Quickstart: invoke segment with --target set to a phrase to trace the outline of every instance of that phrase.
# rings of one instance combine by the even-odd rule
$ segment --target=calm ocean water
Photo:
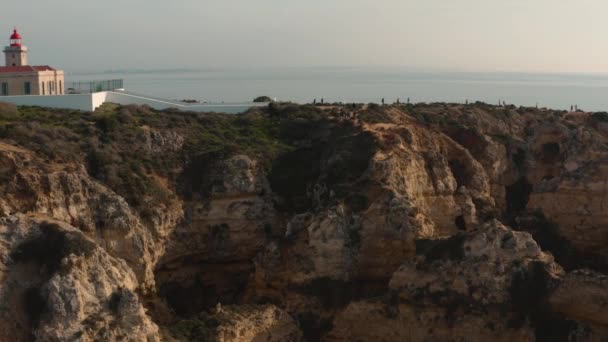
[[[385,68],[370,69],[356,68],[284,68],[286,69],[178,70],[133,71],[90,73],[73,73],[67,75],[66,84],[75,81],[123,78],[128,91],[171,99],[190,99],[218,103],[247,102],[260,95],[267,95],[281,100],[306,103],[323,98],[327,102],[380,102],[383,97],[388,103],[399,99],[403,102],[409,98],[413,102],[449,102],[482,101],[494,104],[501,100],[511,104],[566,109],[575,104],[586,111],[608,111],[608,75],[578,74],[473,73],[457,72],[416,72]]]

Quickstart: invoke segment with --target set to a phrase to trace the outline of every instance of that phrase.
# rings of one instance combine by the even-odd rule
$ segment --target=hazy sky
[[[136,68],[189,68],[295,66],[398,66],[427,69],[468,70],[592,72],[608,72],[608,1],[604,0],[104,0],[100,1],[54,0],[4,0],[0,14],[0,33],[4,32],[7,40],[13,25],[18,26],[30,51],[31,64],[50,64],[69,70],[98,70]]]

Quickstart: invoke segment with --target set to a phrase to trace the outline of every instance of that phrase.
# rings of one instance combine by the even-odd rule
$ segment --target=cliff
[[[241,115],[158,112],[145,107],[105,106],[93,114],[0,105],[0,340],[81,341],[209,341],[420,341],[435,340],[600,341],[608,338],[606,275],[608,271],[608,232],[605,205],[608,163],[608,129],[601,113],[574,113],[481,104],[357,105],[303,106],[273,103]]]

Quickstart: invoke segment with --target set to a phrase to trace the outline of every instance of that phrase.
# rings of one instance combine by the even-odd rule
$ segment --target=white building
[[[109,102],[124,105],[146,105],[158,110],[173,108],[180,110],[190,111],[236,113],[243,112],[253,106],[263,106],[267,104],[254,103],[232,104],[191,104],[131,93],[124,90],[122,80],[83,82],[76,83],[66,94],[64,72],[47,66],[28,66],[28,48],[22,45],[22,38],[15,28],[10,38],[10,44],[4,50],[6,62],[6,66],[0,68],[0,102],[6,102],[21,106],[36,106],[43,107],[73,109],[85,111],[93,111],[104,103]]]
[[[4,50],[6,65],[0,68],[0,96],[23,95],[60,95],[64,94],[64,72],[53,68],[47,65],[37,66],[30,66],[28,63],[28,50],[26,46],[22,45],[22,38],[16,28],[10,37],[10,44]]]

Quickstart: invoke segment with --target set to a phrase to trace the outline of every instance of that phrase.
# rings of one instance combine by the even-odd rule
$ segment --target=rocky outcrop
[[[489,180],[481,164],[473,158],[470,152],[445,135],[413,124],[408,125],[369,125],[367,129],[377,135],[381,149],[376,155],[371,166],[372,173],[370,178],[381,184],[385,189],[389,189],[406,200],[412,212],[408,213],[415,219],[410,222],[418,237],[450,236],[460,231],[467,231],[466,226],[473,227],[477,224],[477,212],[472,200],[483,201],[493,204],[491,196]]]
[[[144,226],[137,213],[132,210],[125,200],[89,176],[83,166],[72,163],[47,163],[28,151],[8,145],[1,145],[0,150],[0,157],[3,167],[0,171],[5,182],[0,183],[0,190],[4,195],[0,203],[5,216],[16,213],[41,214],[73,225],[92,238],[110,254],[126,261],[137,276],[143,289],[149,290],[154,288],[153,266],[162,253],[163,241],[174,227],[182,215],[179,203],[174,202],[169,206],[150,207],[151,214],[150,223]]]
[[[216,329],[217,338],[218,342],[270,341],[274,342],[291,341],[297,342],[302,340],[301,332],[296,322],[285,312],[275,306],[270,305],[262,306],[252,306],[247,305],[235,307],[218,307],[213,318],[219,322],[219,326]]]
[[[112,257],[74,227],[41,216],[29,217],[21,214],[0,219],[0,302],[2,302],[0,339],[8,341],[26,340],[32,337],[41,341],[94,341],[105,340],[160,341],[157,327],[146,314],[137,294],[138,280],[125,261]]]
[[[528,233],[514,232],[494,221],[467,235],[458,235],[448,239],[421,241],[418,247],[420,256],[410,262],[405,263],[393,276],[390,282],[391,293],[382,300],[369,300],[350,304],[334,321],[334,329],[328,335],[327,341],[345,341],[354,339],[384,341],[401,341],[405,337],[413,341],[460,339],[472,341],[499,340],[534,340],[535,332],[533,312],[549,289],[553,281],[557,281],[563,272],[550,255],[544,254]]]
[[[217,304],[215,308],[209,312],[203,312],[191,318],[178,321],[171,326],[165,336],[167,340],[174,341],[174,339],[187,341],[196,340],[227,342],[256,341],[272,341],[276,342],[289,341],[297,342],[302,341],[302,334],[295,320],[283,310],[273,305],[252,305],[224,306]]]
[[[588,255],[597,259],[596,265],[599,269],[608,270],[608,237],[606,230],[608,223],[608,213],[606,201],[608,192],[608,181],[606,177],[608,170],[608,164],[601,164],[599,160],[595,160],[595,165],[591,164],[575,170],[581,176],[567,175],[560,178],[545,182],[536,188],[530,197],[529,208],[535,210],[539,210],[557,226],[556,233],[569,242],[579,253]]]
[[[607,137],[604,132],[590,125],[585,125],[580,116],[576,116],[570,119],[577,124],[576,129],[568,129],[561,124],[546,124],[540,127],[530,139],[531,156],[529,160],[529,169],[527,177],[533,186],[526,209],[541,212],[554,227],[555,234],[565,241],[579,257],[579,262],[568,261],[576,267],[592,267],[598,270],[608,271],[608,239],[605,228],[608,224],[608,217],[605,208],[606,190],[606,174],[608,170],[608,152],[605,148]]]
[[[604,275],[589,271],[577,271],[567,275],[560,284],[555,291],[552,292],[549,298],[549,303],[553,308],[557,312],[572,320],[586,322],[589,326],[595,330],[593,335],[599,337],[608,335],[608,290],[607,292],[608,278]]]
[[[528,327],[517,329],[510,329],[504,316],[496,313],[460,313],[459,317],[445,320],[444,317],[454,314],[447,309],[439,307],[433,308],[419,308],[401,304],[397,307],[400,313],[396,316],[387,311],[387,307],[384,301],[352,302],[347,308],[336,317],[333,329],[325,336],[324,341],[380,341],[384,342],[395,341],[432,341],[458,339],[469,341],[485,341],[489,340],[504,341],[534,341],[534,332]]]
[[[156,267],[156,278],[161,295],[167,299],[171,308],[180,314],[194,314],[219,302],[228,303],[236,303],[241,295],[254,268],[252,260],[264,247],[267,236],[271,236],[279,224],[269,196],[270,192],[266,179],[255,161],[245,156],[240,155],[221,162],[203,179],[209,186],[210,194],[209,198],[185,202],[186,219],[175,230],[170,237],[165,253]]]
[[[300,106],[275,104],[266,109],[256,109],[240,117],[150,111],[144,108],[123,107],[74,122],[60,116],[45,119],[70,121],[56,133],[28,122],[25,126],[0,126],[0,297],[0,340],[87,341],[101,340],[340,341],[403,341],[460,340],[467,341],[602,340],[608,336],[605,281],[608,245],[604,205],[607,151],[605,125],[594,115],[502,106],[441,104],[393,106]],[[76,154],[54,156],[48,137],[38,140],[32,131],[60,140]]]

